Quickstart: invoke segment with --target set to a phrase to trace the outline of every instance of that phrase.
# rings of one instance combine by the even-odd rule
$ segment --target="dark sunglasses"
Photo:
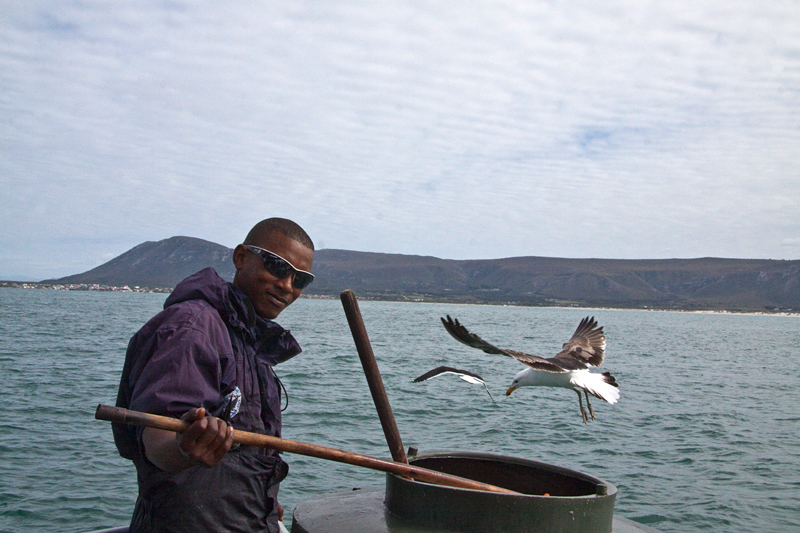
[[[302,289],[308,286],[314,279],[314,275],[309,272],[297,269],[290,262],[278,255],[265,249],[250,245],[244,245],[246,249],[262,257],[265,269],[271,274],[279,279],[283,279],[292,274],[292,285],[298,289]]]

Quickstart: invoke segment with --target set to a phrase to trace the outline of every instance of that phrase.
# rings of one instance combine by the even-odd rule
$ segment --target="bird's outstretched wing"
[[[427,380],[445,373],[451,373],[457,375],[466,381],[473,383],[483,383],[485,382],[481,376],[468,371],[446,366],[439,366],[414,379],[413,382],[419,382]]]
[[[579,324],[569,341],[562,345],[562,350],[552,359],[560,365],[568,361],[573,361],[578,362],[586,366],[600,366],[604,360],[606,342],[603,327],[598,327],[597,323],[594,318],[586,316]]]
[[[423,381],[448,373],[454,374],[463,380],[474,385],[479,383],[484,386],[492,401],[496,403],[488,388],[488,387],[482,377],[474,373],[468,371],[446,366],[440,366],[429,371],[413,380],[415,383]]]
[[[452,319],[448,314],[445,318],[440,318],[446,330],[457,340],[469,346],[483,351],[490,354],[500,354],[508,356],[513,356],[507,351],[499,348],[485,341],[475,334],[468,331],[457,319]]]
[[[518,351],[499,348],[485,341],[475,334],[468,331],[457,319],[452,319],[448,314],[446,318],[441,318],[444,327],[455,339],[471,347],[479,349],[490,354],[500,354],[515,358],[522,363],[537,370],[560,373],[578,369],[586,368],[586,364],[574,359],[567,358],[563,361],[554,361],[555,358],[548,359]]]

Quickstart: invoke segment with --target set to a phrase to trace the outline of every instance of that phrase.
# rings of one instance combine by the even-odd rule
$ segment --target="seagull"
[[[439,366],[414,379],[414,383],[420,382],[445,374],[452,374],[456,375],[461,379],[472,384],[483,384],[492,401],[496,404],[485,382],[481,376],[467,371],[445,366]]]
[[[578,396],[581,413],[584,423],[588,423],[589,418],[595,420],[595,413],[589,401],[589,393],[611,404],[615,404],[620,396],[616,380],[609,372],[599,373],[590,373],[589,368],[600,366],[604,359],[606,342],[602,327],[598,327],[594,317],[586,317],[581,320],[570,340],[562,345],[562,350],[552,358],[544,358],[513,350],[499,348],[487,342],[468,330],[456,320],[447,315],[447,319],[441,318],[444,327],[456,340],[490,354],[499,354],[512,357],[529,367],[517,373],[506,393],[507,397],[516,389],[523,386],[539,386],[560,387],[574,390]],[[585,395],[588,411],[584,409],[581,393]]]

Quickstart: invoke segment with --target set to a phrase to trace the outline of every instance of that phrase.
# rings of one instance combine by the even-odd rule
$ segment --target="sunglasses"
[[[283,279],[293,274],[292,281],[293,288],[302,289],[308,286],[314,279],[314,275],[309,272],[297,269],[290,262],[278,255],[265,249],[250,245],[244,245],[246,249],[262,257],[265,269],[272,275],[279,279]]]

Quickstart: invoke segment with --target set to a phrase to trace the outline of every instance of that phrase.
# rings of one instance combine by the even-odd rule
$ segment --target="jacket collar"
[[[213,268],[206,268],[188,277],[177,285],[175,289],[165,302],[164,307],[188,300],[199,299],[204,300],[217,310],[225,321],[235,330],[241,330],[254,344],[258,354],[274,359],[276,364],[288,360],[301,352],[301,348],[291,333],[272,320],[264,319],[258,316],[250,299],[239,289],[219,276]]]

